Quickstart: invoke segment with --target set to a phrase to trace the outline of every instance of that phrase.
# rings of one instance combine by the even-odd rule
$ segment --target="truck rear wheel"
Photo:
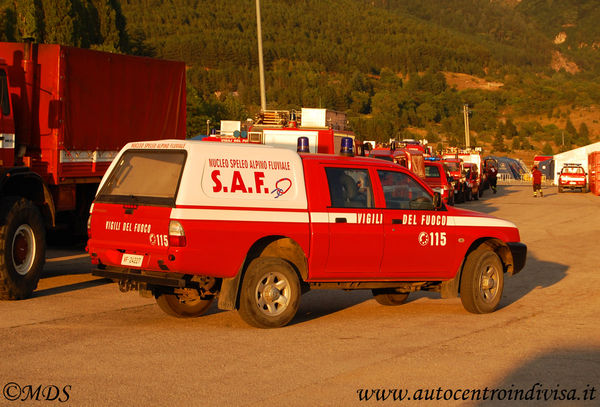
[[[36,288],[39,281],[45,260],[45,230],[41,214],[35,205],[29,200],[14,196],[3,198],[0,204],[0,218],[2,222],[0,229],[0,299],[18,300],[28,298]]]
[[[282,258],[268,257],[260,257],[251,261],[246,271],[241,288],[239,312],[242,319],[250,325],[260,328],[272,328],[284,326],[290,322],[298,310],[301,293],[301,289],[298,277],[292,266]]]
[[[372,289],[372,292],[375,299],[379,304],[387,306],[394,306],[401,305],[405,303],[410,293],[404,293],[398,292],[394,289],[389,289],[385,288],[383,289]]]
[[[202,298],[196,289],[187,288],[189,289],[177,289],[174,294],[162,294],[157,297],[156,301],[162,311],[171,316],[182,318],[189,318],[201,316],[207,311],[213,301],[214,297]]]
[[[503,269],[502,264],[497,254],[484,244],[469,254],[466,260],[461,279],[460,288],[461,301],[465,309],[470,312],[478,314],[491,312],[495,310],[499,303],[503,292]]]

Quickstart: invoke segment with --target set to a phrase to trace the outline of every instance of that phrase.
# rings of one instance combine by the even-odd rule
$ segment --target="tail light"
[[[172,247],[182,247],[186,246],[186,239],[185,232],[183,227],[179,221],[171,220],[169,226],[169,245]]]

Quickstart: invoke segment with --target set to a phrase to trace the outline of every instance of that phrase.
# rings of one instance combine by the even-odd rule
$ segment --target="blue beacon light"
[[[341,147],[340,154],[346,156],[352,156],[354,155],[353,148],[353,139],[349,137],[343,137],[341,143]]]
[[[309,142],[308,137],[302,136],[297,139],[297,152],[300,153],[309,153]]]

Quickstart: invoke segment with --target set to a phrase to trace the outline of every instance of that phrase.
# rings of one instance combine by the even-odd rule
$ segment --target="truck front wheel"
[[[18,300],[28,298],[37,287],[45,260],[45,231],[42,218],[38,209],[30,200],[13,196],[4,198],[0,203],[0,218],[2,223],[0,227],[0,299]]]
[[[188,318],[197,317],[203,315],[210,306],[214,298],[215,297],[202,298],[196,289],[188,288],[186,289],[176,289],[174,294],[160,294],[156,299],[156,301],[162,311],[171,316],[182,318]]]
[[[503,292],[503,269],[502,264],[497,254],[484,244],[468,255],[463,270],[460,286],[460,291],[461,301],[465,309],[470,312],[478,314],[491,312],[495,310],[499,303]]]
[[[269,257],[260,257],[251,261],[244,276],[240,296],[239,314],[244,321],[250,325],[260,328],[272,328],[284,326],[290,322],[298,310],[301,292],[301,288],[298,277],[291,264],[281,258]]]

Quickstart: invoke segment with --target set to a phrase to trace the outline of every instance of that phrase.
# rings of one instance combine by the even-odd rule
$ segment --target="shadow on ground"
[[[507,375],[503,380],[498,383],[488,387],[487,400],[483,400],[483,391],[479,394],[481,399],[474,398],[477,406],[504,405],[517,403],[525,401],[534,405],[567,405],[586,406],[599,405],[600,399],[600,350],[596,348],[564,348],[538,355],[535,359],[526,361]],[[491,390],[495,390],[493,400],[491,396]]]

